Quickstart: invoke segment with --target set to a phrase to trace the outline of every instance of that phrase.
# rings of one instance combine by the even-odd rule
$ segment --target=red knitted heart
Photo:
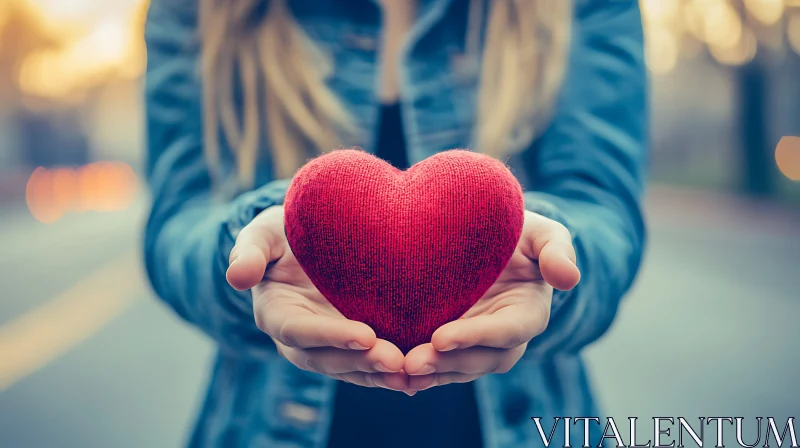
[[[288,242],[299,263],[317,288],[347,318],[364,322],[374,329],[378,337],[393,342],[405,353],[415,346],[428,342],[438,327],[463,315],[494,283],[508,262],[520,237],[524,216],[522,188],[506,166],[491,157],[464,150],[453,150],[437,154],[403,171],[365,152],[358,150],[337,150],[312,160],[297,172],[285,198],[285,223]]]

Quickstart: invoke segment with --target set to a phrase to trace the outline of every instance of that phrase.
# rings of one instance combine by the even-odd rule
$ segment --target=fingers
[[[260,214],[249,224],[242,229],[230,254],[229,266],[226,275],[227,280],[231,286],[238,290],[247,290],[261,282],[269,262],[280,258],[286,251],[286,240],[283,231],[283,216],[282,207],[271,207]]]
[[[412,376],[408,377],[408,387],[411,391],[410,395],[419,391],[425,390],[437,386],[441,386],[454,383],[466,383],[471,382],[483,376],[482,374],[443,373],[445,374],[435,374],[420,376]]]
[[[404,392],[412,396],[415,392],[409,389],[407,376],[402,370],[404,363],[404,357],[397,347],[385,340],[378,340],[373,349],[360,351],[329,348],[300,349],[283,346],[280,342],[276,342],[279,348],[279,353],[296,366],[301,369],[329,376],[335,379],[365,387],[375,387]]]
[[[551,294],[539,294],[531,290],[530,294],[490,314],[485,314],[456,320],[448,323],[436,330],[432,336],[432,346],[439,351],[446,352],[451,350],[479,346],[506,349],[514,348],[526,343],[546,329],[549,319]],[[545,285],[531,283],[530,287],[535,288],[541,287],[550,288]]]
[[[568,230],[560,223],[531,212],[526,212],[526,217],[519,245],[522,252],[526,257],[538,261],[540,271],[544,280],[555,288],[561,290],[569,290],[576,286],[580,279],[580,273],[576,264],[576,255],[572,242],[572,237]]]
[[[270,336],[288,347],[304,349],[322,347],[329,347],[354,350],[366,350],[374,347],[377,340],[375,333],[369,326],[361,322],[346,319],[340,316],[318,315],[301,306],[294,304],[290,301],[273,300],[268,302],[259,310],[255,310],[256,322],[259,328]]]
[[[413,395],[417,392],[409,390],[407,376],[402,373],[374,373],[350,372],[342,374],[330,376],[338,380],[364,387],[372,387],[383,388],[398,391],[403,391],[409,395]]]
[[[397,347],[385,340],[379,340],[371,350],[348,350],[329,348],[300,349],[286,346],[276,340],[279,353],[297,367],[309,371],[326,375],[339,380],[365,387],[377,387],[400,391],[413,395],[408,386],[407,375],[402,372],[404,357]]]
[[[436,386],[440,386],[453,383],[461,383],[470,382],[487,374],[508,372],[519,360],[525,352],[527,343],[513,349],[498,349],[482,347],[475,347],[444,352],[436,351],[431,344],[425,344],[413,349],[407,354],[404,370],[408,376],[408,388],[412,391],[420,391]]]
[[[505,373],[510,370],[523,355],[528,344],[521,345],[512,349],[501,349],[482,347],[474,347],[466,349],[459,349],[447,352],[439,352],[430,344],[424,344],[413,349],[407,354],[404,367],[404,371],[411,376],[430,375],[434,373],[456,373],[474,375],[483,375],[491,373]]]
[[[288,360],[298,367],[302,369],[331,376],[352,372],[373,373],[396,373],[402,370],[404,362],[403,354],[393,344],[380,339],[371,350],[350,350],[331,348],[300,349],[291,347],[282,347],[281,354]]]

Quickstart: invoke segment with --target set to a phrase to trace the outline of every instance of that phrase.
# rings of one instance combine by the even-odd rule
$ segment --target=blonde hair
[[[310,157],[344,144],[357,132],[353,119],[325,82],[331,71],[330,61],[313,45],[292,16],[286,0],[200,0],[200,26],[202,43],[203,117],[205,150],[210,166],[217,168],[220,156],[220,127],[228,145],[235,153],[239,181],[244,187],[253,185],[263,120],[277,177],[289,177]],[[572,18],[570,0],[490,0],[481,63],[480,82],[472,149],[500,158],[524,148],[547,122],[561,84],[566,63]],[[480,33],[484,20],[484,0],[471,0],[466,45],[468,53],[478,54]],[[237,97],[242,99],[242,108],[237,110]],[[261,11],[264,1],[268,1],[267,11]]]

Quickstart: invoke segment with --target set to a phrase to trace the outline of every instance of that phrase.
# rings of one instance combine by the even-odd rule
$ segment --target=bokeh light
[[[786,40],[795,52],[800,53],[800,0],[640,0],[647,41],[647,66],[656,74],[671,72],[678,64],[680,58],[696,58],[699,49],[705,48],[710,56],[721,64],[735,66],[745,64],[752,61],[761,46],[783,50]]]
[[[656,26],[647,29],[647,41],[646,62],[651,71],[655,73],[665,73],[671,71],[676,66],[679,55],[679,48],[676,36],[664,27]]]
[[[2,30],[6,24],[7,19],[9,14],[9,6],[4,2],[0,2],[0,30]]]
[[[777,146],[775,153],[775,157],[778,168],[782,174],[791,180],[796,181],[800,181],[800,137],[787,136],[782,138]]]
[[[749,14],[750,14],[765,25],[771,25],[777,22],[782,17],[784,10],[783,0],[746,0],[744,2]]]
[[[32,52],[22,60],[18,73],[18,84],[23,93],[32,96],[68,102],[86,90],[101,84],[109,78],[136,79],[144,73],[146,55],[142,36],[147,0],[118,0],[112,3],[100,0],[10,0],[25,8],[28,15],[38,22],[55,44]]]
[[[731,4],[724,2],[717,1],[712,3],[704,12],[703,19],[703,39],[710,47],[725,48],[732,48],[738,44],[742,34],[742,23],[738,14]]]
[[[26,201],[29,209],[34,218],[43,223],[47,224],[51,224],[59,220],[63,214],[63,210],[58,207],[54,200],[54,191],[51,172],[44,168],[37,168],[30,177],[26,189]]]
[[[681,11],[679,2],[675,1],[651,0],[640,0],[640,5],[644,19],[651,22],[670,22],[675,20],[678,18]]]
[[[100,161],[77,168],[63,167],[48,169],[39,166],[31,175],[28,181],[26,191],[26,201],[31,214],[39,221],[46,224],[52,224],[69,212],[76,213],[92,211],[101,212],[123,211],[130,206],[135,198],[139,187],[138,179],[132,167],[125,163]]]
[[[757,40],[752,30],[746,29],[734,45],[713,45],[709,47],[709,51],[716,60],[723,64],[737,66],[752,61],[756,54],[758,46]]]

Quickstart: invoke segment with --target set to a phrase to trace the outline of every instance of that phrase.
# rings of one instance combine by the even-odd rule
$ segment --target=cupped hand
[[[402,371],[404,360],[402,352],[388,341],[377,339],[374,331],[364,323],[348,320],[324,298],[301,268],[290,249],[284,232],[283,207],[274,206],[261,213],[240,232],[230,256],[227,280],[237,290],[252,289],[254,315],[257,326],[272,338],[280,355],[301,369],[319,373],[344,381],[367,387],[379,387],[397,390],[408,391],[407,377]]]
[[[445,324],[433,334],[431,342],[414,348],[406,355],[404,370],[409,376],[409,387],[413,392],[451,383],[469,382],[487,374],[508,372],[522,357],[530,340],[544,331],[548,324],[553,288],[568,290],[574,287],[580,279],[580,273],[576,265],[571,235],[563,225],[535,213],[526,212],[520,240],[507,266],[495,283],[479,301],[458,320]]]

